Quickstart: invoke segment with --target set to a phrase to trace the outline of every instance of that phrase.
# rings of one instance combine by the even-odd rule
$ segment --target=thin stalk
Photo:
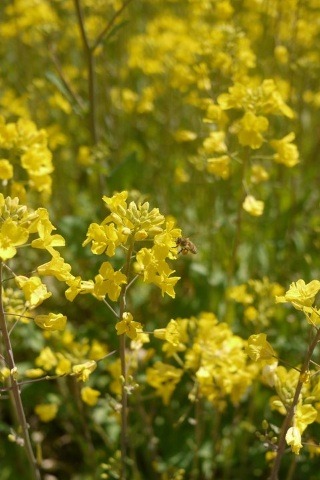
[[[200,478],[200,460],[199,451],[201,446],[202,438],[203,430],[202,432],[203,404],[201,398],[199,394],[199,389],[196,394],[195,405],[195,428],[194,435],[195,439],[194,448],[193,466],[192,471],[191,478],[196,480],[196,479]]]
[[[242,191],[242,187],[245,177],[247,165],[247,152],[245,152],[242,164],[241,175],[241,191],[239,197],[237,209],[236,226],[236,230],[234,238],[233,243],[231,258],[228,273],[228,278],[230,283],[231,278],[232,279],[235,272],[237,260],[238,249],[240,245],[241,241],[242,226],[243,214],[243,208],[242,204],[243,204],[244,195]]]
[[[84,18],[83,12],[80,4],[80,0],[74,0],[75,9],[77,15],[79,28],[83,46],[86,58],[88,79],[88,99],[90,107],[89,110],[89,124],[92,144],[94,145],[97,144],[98,140],[97,113],[96,90],[96,79],[94,65],[94,53],[89,41],[85,27]]]
[[[295,410],[298,403],[301,392],[304,382],[304,378],[309,368],[310,361],[315,348],[320,340],[320,328],[316,333],[313,339],[308,348],[296,388],[293,400],[287,412],[287,414],[282,425],[277,447],[277,452],[272,468],[269,480],[278,480],[278,475],[283,455],[284,455],[286,447],[286,442],[285,437],[287,432],[291,425]]]
[[[29,427],[26,418],[22,402],[20,388],[12,372],[16,371],[16,367],[10,338],[6,322],[2,296],[2,274],[3,264],[0,260],[0,327],[6,362],[6,366],[10,369],[11,373],[9,379],[9,386],[11,393],[11,398],[12,404],[21,432],[23,439],[23,446],[28,459],[33,480],[41,480],[40,472],[34,454],[31,443],[29,432]]]
[[[116,11],[107,24],[97,37],[95,41],[92,46],[92,51],[93,53],[96,49],[101,43],[106,36],[110,31],[114,24],[117,19],[128,5],[133,1],[131,0],[126,0],[120,8]]]
[[[126,338],[125,334],[121,334],[119,340],[121,370],[122,383],[121,392],[121,441],[120,439],[121,447],[121,463],[120,480],[126,480],[126,467],[128,440],[128,401],[127,378],[126,349]],[[129,285],[122,285],[120,296],[120,300],[119,319],[121,320],[126,309],[126,293]],[[130,273],[131,261],[134,244],[134,240],[133,238],[127,252],[125,270],[125,274],[128,280]]]

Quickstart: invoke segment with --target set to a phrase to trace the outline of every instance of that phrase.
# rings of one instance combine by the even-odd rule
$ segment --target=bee
[[[181,248],[180,249],[178,253],[182,253],[183,255],[187,255],[190,251],[190,253],[195,254],[197,253],[197,249],[195,245],[191,242],[189,238],[179,237],[178,237],[176,241],[176,246]]]

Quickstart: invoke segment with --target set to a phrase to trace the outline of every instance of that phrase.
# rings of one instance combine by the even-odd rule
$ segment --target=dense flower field
[[[0,10],[0,212],[0,409],[0,480],[86,480],[105,479],[136,480],[284,480],[317,479],[320,466],[320,342],[320,167],[320,0],[2,0]]]

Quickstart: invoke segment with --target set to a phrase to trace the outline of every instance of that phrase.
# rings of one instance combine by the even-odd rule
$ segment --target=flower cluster
[[[147,382],[154,387],[163,400],[167,404],[184,371],[194,379],[194,390],[189,396],[192,401],[197,395],[208,400],[218,409],[223,411],[226,407],[228,397],[235,406],[244,398],[257,372],[257,367],[248,364],[247,357],[245,350],[246,342],[238,336],[233,334],[230,328],[227,324],[219,322],[213,313],[203,313],[196,318],[171,320],[165,329],[158,329],[154,332],[156,337],[164,341],[163,350],[168,357],[174,357],[179,353],[184,356],[179,362],[185,370],[174,368],[169,364],[158,362],[152,368],[147,371]]]
[[[276,314],[276,310],[274,302],[274,297],[282,294],[284,291],[283,287],[279,284],[274,282],[270,282],[269,278],[265,277],[262,280],[250,279],[247,283],[234,286],[229,288],[227,292],[227,298],[243,306],[243,319],[245,323],[255,326],[264,327],[268,326],[275,318]]]
[[[30,189],[40,193],[45,198],[51,195],[51,175],[53,171],[52,156],[47,144],[47,134],[45,130],[38,130],[33,122],[22,118],[15,122],[7,123],[3,117],[0,117],[0,149],[2,157],[0,161],[0,180],[5,183],[11,180],[11,195],[17,195],[21,200],[25,200],[26,192],[24,185],[26,182]],[[19,175],[21,168],[26,174],[28,178],[20,178]]]
[[[127,266],[131,265],[131,260],[135,258],[135,273],[143,278],[143,282],[157,285],[162,292],[174,297],[174,287],[179,278],[171,275],[175,272],[169,266],[166,259],[173,259],[177,253],[176,240],[181,234],[181,230],[174,227],[174,222],[166,221],[157,208],[150,209],[148,202],[141,203],[127,202],[128,192],[124,191],[111,196],[113,197],[102,197],[110,212],[100,224],[94,222],[89,226],[83,246],[90,244],[92,253],[96,255],[104,254],[109,258],[115,256],[117,248],[127,253]],[[129,268],[124,271],[114,269],[110,262],[106,261],[101,264],[98,275],[95,276],[94,280],[84,281],[79,277],[72,276],[65,281],[69,287],[65,296],[72,301],[78,294],[90,293],[100,300],[107,297],[114,302],[118,300],[122,287],[128,284],[132,273]],[[152,247],[143,246],[152,242]],[[122,325],[119,330],[123,330]]]
[[[5,262],[15,257],[22,248],[29,247],[46,251],[52,258],[49,264],[53,263],[60,256],[56,248],[65,244],[64,238],[60,235],[52,233],[55,229],[49,218],[48,210],[41,208],[34,211],[19,203],[19,198],[5,197],[0,193],[0,261]],[[12,289],[12,295],[8,299],[8,288],[4,296],[4,304],[6,308],[6,314],[12,318],[16,317],[23,321],[29,317],[35,316],[31,312],[39,306],[52,295],[48,290],[47,285],[41,281],[39,276],[14,275],[15,283],[21,293],[20,295]],[[35,317],[35,323],[42,329],[51,331],[64,329],[67,319],[63,314],[50,313],[46,315],[39,315]],[[38,275],[53,275],[52,271],[46,270],[45,264],[38,269]],[[62,279],[62,268],[59,273],[59,278]],[[21,295],[23,295],[24,301],[22,306],[22,300]]]
[[[302,447],[302,435],[309,424],[319,422],[320,392],[320,382],[316,370],[309,368],[314,347],[318,343],[320,311],[315,304],[316,297],[320,290],[320,282],[316,279],[307,284],[301,279],[292,283],[288,291],[283,295],[276,295],[276,303],[290,302],[294,308],[304,313],[308,323],[316,332],[314,339],[310,344],[304,365],[288,369],[284,366],[278,366],[278,356],[267,339],[266,334],[262,333],[249,336],[247,350],[248,355],[253,361],[258,362],[263,366],[262,375],[262,380],[275,390],[277,394],[270,399],[270,408],[277,411],[283,415],[287,415],[293,407],[293,412],[289,427],[286,432],[285,440],[293,452],[298,455]]]

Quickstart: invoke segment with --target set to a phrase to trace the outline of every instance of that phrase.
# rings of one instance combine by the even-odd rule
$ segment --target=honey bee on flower
[[[176,241],[176,246],[181,248],[180,249],[178,253],[182,253],[183,255],[187,255],[189,253],[195,254],[197,253],[197,249],[195,245],[193,244],[189,238],[179,237],[178,237]]]

